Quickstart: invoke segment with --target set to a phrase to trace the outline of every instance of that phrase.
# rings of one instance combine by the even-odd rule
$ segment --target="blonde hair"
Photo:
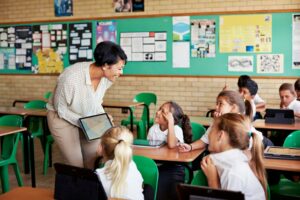
[[[266,174],[265,169],[263,163],[263,146],[261,140],[257,134],[253,134],[250,130],[251,122],[249,117],[240,114],[232,113],[226,113],[215,119],[214,125],[218,130],[222,130],[228,134],[229,138],[229,143],[233,148],[237,148],[243,150],[248,149],[250,138],[251,136],[253,139],[253,145],[251,149],[251,159],[249,165],[255,175],[258,179],[262,186],[265,192],[267,198],[267,185]]]
[[[106,167],[105,173],[112,182],[110,193],[111,197],[117,198],[122,194],[124,187],[126,183],[126,179],[129,166],[132,159],[132,150],[131,145],[133,141],[133,136],[131,132],[125,127],[121,126],[115,126],[106,131],[106,133],[102,136],[101,141],[103,156],[107,159],[113,161]]]

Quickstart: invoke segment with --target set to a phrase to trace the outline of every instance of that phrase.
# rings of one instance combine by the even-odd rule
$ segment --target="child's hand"
[[[208,180],[208,182],[219,182],[219,178],[218,173],[216,167],[213,163],[213,162],[209,156],[210,155],[206,156],[202,159],[201,164],[201,168],[204,173],[206,176]]]
[[[214,117],[219,117],[223,114],[220,112],[219,112],[215,111],[214,113]]]
[[[172,113],[170,112],[166,112],[168,113],[164,112],[162,113],[164,117],[168,122],[168,124],[173,124],[174,126],[174,118]]]
[[[179,152],[187,152],[191,151],[191,146],[189,144],[183,143],[178,143],[178,146],[177,144]]]

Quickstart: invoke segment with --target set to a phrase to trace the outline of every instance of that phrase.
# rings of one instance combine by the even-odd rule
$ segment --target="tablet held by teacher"
[[[127,59],[126,55],[119,45],[109,41],[105,41],[98,44],[94,51],[94,62],[82,62],[76,63],[70,66],[63,71],[58,78],[56,86],[54,90],[53,97],[47,105],[48,113],[47,118],[50,131],[62,154],[66,164],[93,169],[96,156],[96,150],[99,143],[99,139],[88,142],[79,126],[79,118],[99,114],[105,112],[102,106],[103,99],[106,91],[119,76],[123,74],[123,69],[126,63]]]

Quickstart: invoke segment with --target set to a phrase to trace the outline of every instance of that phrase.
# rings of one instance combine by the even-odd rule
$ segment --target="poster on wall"
[[[3,69],[12,69],[12,70],[16,69],[15,60],[15,49],[13,48],[0,48],[0,67],[1,71]]]
[[[216,55],[216,25],[215,20],[203,19],[199,19],[195,20],[191,20],[191,55],[192,57],[203,58],[215,57]]]
[[[15,45],[15,50],[16,58],[15,56],[16,62],[16,68],[20,70],[31,70],[32,62],[32,27],[30,26],[17,26],[15,29],[15,34],[16,38]]]
[[[113,0],[114,8],[115,12],[139,12],[144,11],[144,0]]]
[[[67,24],[49,24],[45,25],[33,25],[33,53],[37,58],[37,65],[32,68],[35,73],[58,73],[62,72],[64,68],[63,61],[64,56],[66,56],[67,48]]]
[[[15,27],[0,27],[0,47],[7,48],[14,48],[15,46]]]
[[[228,56],[228,71],[246,72],[253,72],[253,56]]]
[[[300,69],[300,14],[294,14],[293,17],[293,24],[292,47],[292,68],[295,69]]]
[[[284,71],[283,65],[284,63],[284,55],[282,54],[260,54],[258,55],[257,56],[257,73],[283,73]]]
[[[56,17],[67,16],[72,16],[73,14],[73,0],[54,0],[54,5],[55,15]]]
[[[173,46],[172,57],[173,58],[172,63],[172,67],[175,68],[189,68],[190,66],[190,46],[189,42],[173,42]]]
[[[253,53],[268,52],[272,52],[272,14],[257,14],[255,15],[236,15],[220,16],[220,20],[219,47],[221,53]]]
[[[92,23],[72,23],[74,24],[69,24],[69,60],[70,64],[73,64],[77,62],[90,61],[92,61],[93,57],[92,44]]]
[[[167,52],[167,33],[165,32],[131,32],[129,33],[121,33],[120,36],[120,44],[122,48],[125,52],[129,61],[165,61],[167,60],[166,56]]]
[[[96,42],[97,44],[103,41],[110,41],[116,43],[117,32],[116,27],[117,29],[117,25],[115,21],[106,21],[104,22],[97,22],[96,35]]]
[[[174,17],[172,18],[173,22],[173,41],[190,41],[190,17],[188,16],[185,16],[181,17]]]

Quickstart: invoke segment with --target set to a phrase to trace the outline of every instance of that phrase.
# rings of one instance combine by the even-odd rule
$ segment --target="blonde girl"
[[[209,187],[226,189],[228,190],[241,191],[245,196],[245,200],[260,200],[267,199],[266,194],[267,183],[266,179],[265,170],[263,164],[263,150],[261,140],[257,134],[253,134],[250,130],[251,122],[247,116],[234,113],[227,113],[215,119],[209,137],[210,142],[208,148],[211,154],[202,159],[201,167],[207,178]],[[244,154],[244,150],[248,149],[250,138],[253,138],[253,144],[251,150],[251,160]]]
[[[103,168],[96,169],[96,172],[101,182],[108,197],[109,198],[134,199],[137,200],[144,199],[143,192],[143,179],[140,173],[137,168],[136,164],[132,160],[132,150],[131,146],[133,141],[133,137],[131,132],[125,127],[119,126],[110,128],[102,137],[99,147],[97,151],[99,156],[103,156],[103,160],[105,163]]]

